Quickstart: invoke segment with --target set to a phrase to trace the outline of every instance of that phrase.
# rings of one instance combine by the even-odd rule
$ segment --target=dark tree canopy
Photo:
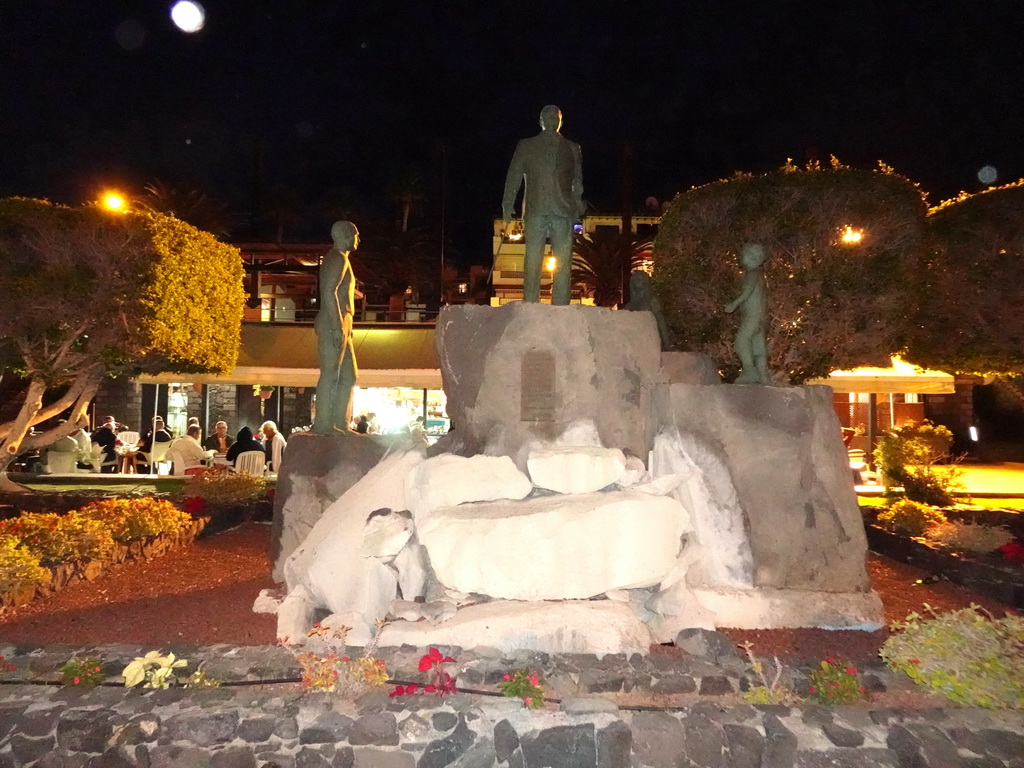
[[[743,242],[762,242],[768,254],[764,267],[769,297],[767,339],[770,368],[779,382],[797,383],[863,364],[887,365],[890,355],[901,350],[913,304],[909,290],[924,235],[927,206],[918,186],[884,166],[875,171],[852,169],[833,161],[831,168],[786,166],[762,176],[741,174],[678,194],[663,218],[655,246],[655,286],[661,298],[674,345],[679,349],[709,354],[726,375],[735,374],[738,364],[731,347],[738,321],[722,308],[739,293],[741,276],[738,254]],[[856,243],[843,238],[847,229],[862,236]]]
[[[1024,370],[1024,180],[973,195],[963,195],[933,208],[927,217],[928,233],[923,267],[918,277],[919,307],[908,341],[907,359],[919,365],[955,373],[1018,373]]]

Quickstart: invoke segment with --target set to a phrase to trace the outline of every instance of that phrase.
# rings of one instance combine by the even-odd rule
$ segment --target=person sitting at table
[[[172,441],[168,449],[168,455],[173,456],[172,461],[181,461],[184,466],[180,468],[175,465],[174,470],[176,474],[188,474],[191,470],[202,466],[206,455],[203,447],[199,442],[201,431],[199,425],[192,425],[187,428],[186,435],[176,438]]]
[[[100,471],[104,473],[113,473],[117,471],[118,458],[116,447],[117,440],[115,432],[116,422],[108,421],[91,434],[91,443],[101,446],[102,458],[102,464]]]
[[[91,440],[89,432],[83,427],[79,425],[79,428],[70,435],[76,442],[78,450],[78,458],[77,467],[80,469],[90,469],[91,465],[85,461],[91,456]]]
[[[249,427],[245,426],[238,431],[236,441],[229,448],[225,457],[229,463],[233,464],[239,454],[250,451],[259,451],[263,452],[263,448],[259,442],[254,439],[252,431]]]
[[[228,424],[224,421],[218,421],[215,425],[214,431],[203,443],[203,447],[208,450],[212,450],[219,454],[226,454],[232,442],[228,435]]]
[[[264,449],[271,463],[271,471],[276,473],[280,471],[280,466],[283,458],[283,454],[287,444],[283,436],[279,433],[275,422],[267,420],[262,424],[261,429],[264,436]]]
[[[146,432],[138,446],[138,453],[143,453],[149,455],[153,452],[154,442],[159,443],[170,443],[174,437],[165,429],[162,417],[156,416],[153,420],[153,428]],[[136,465],[139,472],[148,474],[150,471],[150,465],[140,463]]]

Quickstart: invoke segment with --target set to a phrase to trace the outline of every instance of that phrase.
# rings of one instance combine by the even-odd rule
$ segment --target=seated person
[[[203,443],[203,447],[208,450],[212,450],[220,454],[226,454],[232,442],[228,435],[228,427],[225,421],[218,421],[215,425],[214,432]]]
[[[108,473],[114,473],[117,469],[118,458],[116,450],[117,439],[114,430],[117,425],[113,422],[108,422],[93,432],[91,436],[91,443],[101,446],[102,461],[101,472]]]
[[[47,464],[51,473],[58,472],[75,472],[79,447],[77,441],[69,435],[65,435],[52,443],[46,448]],[[67,420],[61,420],[58,424],[65,424]],[[51,454],[57,456],[51,460]]]
[[[91,454],[91,446],[92,444],[89,432],[84,427],[79,427],[76,431],[72,432],[70,436],[75,440],[78,448],[78,468],[83,469],[90,469],[91,465],[87,461]]]
[[[275,472],[280,472],[280,465],[282,461],[284,451],[287,446],[285,439],[277,430],[276,423],[272,421],[265,421],[261,427],[264,438],[264,449],[271,463],[271,471]]]
[[[245,452],[254,451],[264,452],[261,444],[253,438],[253,434],[250,428],[246,426],[241,428],[237,434],[237,439],[230,447],[227,452],[226,458],[228,462],[233,464],[238,455]]]
[[[177,474],[186,474],[191,469],[201,467],[205,458],[205,452],[199,441],[201,431],[198,425],[188,426],[186,435],[172,440],[167,454],[174,454],[174,461],[180,459],[185,466],[173,468]]]
[[[148,455],[152,453],[154,442],[159,443],[170,443],[173,438],[170,432],[165,429],[162,417],[156,416],[153,421],[153,428],[146,433],[141,439],[138,447],[138,451]],[[148,464],[137,463],[137,468],[140,473],[148,473],[152,470]]]

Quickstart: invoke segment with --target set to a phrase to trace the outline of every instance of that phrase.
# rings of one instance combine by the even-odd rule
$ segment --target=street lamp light
[[[847,245],[855,245],[860,244],[863,238],[863,230],[859,229],[855,229],[851,226],[847,225],[842,232],[841,237],[842,242]]]
[[[103,207],[111,212],[123,213],[127,211],[127,201],[123,195],[115,191],[109,191],[102,194],[100,201]]]

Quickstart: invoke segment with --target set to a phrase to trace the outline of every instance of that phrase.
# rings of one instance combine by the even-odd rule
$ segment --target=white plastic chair
[[[236,473],[260,476],[264,475],[266,464],[266,454],[262,451],[247,451],[241,453],[236,457],[233,469]]]
[[[117,439],[125,446],[134,446],[139,443],[140,433],[136,431],[126,431],[128,430],[117,433]]]
[[[77,452],[62,452],[48,451],[46,455],[47,461],[47,470],[49,474],[72,474],[77,473]]]

